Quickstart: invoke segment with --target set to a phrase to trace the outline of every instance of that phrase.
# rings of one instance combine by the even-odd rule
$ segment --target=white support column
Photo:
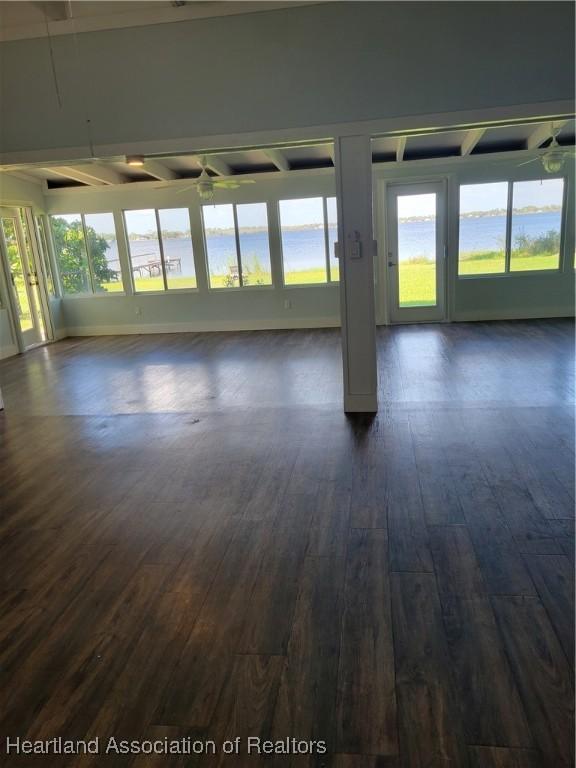
[[[377,371],[374,276],[374,249],[372,215],[372,165],[370,137],[365,135],[339,137],[335,138],[335,159],[340,269],[340,304],[342,331],[344,387],[344,411],[349,412],[377,412]]]

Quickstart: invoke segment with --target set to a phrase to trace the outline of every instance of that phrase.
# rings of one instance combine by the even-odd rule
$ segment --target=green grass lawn
[[[419,306],[430,306],[436,304],[435,289],[435,264],[421,259],[402,263],[400,271],[400,303],[402,307]],[[504,272],[504,257],[502,252],[462,254],[459,261],[459,276],[499,274]],[[511,271],[515,272],[553,269],[558,268],[559,256],[552,253],[529,255],[513,251],[511,259]],[[323,284],[327,281],[325,269],[312,269],[285,274],[285,285],[304,285]],[[135,277],[135,292],[163,291],[163,282],[161,277],[144,278]],[[195,277],[169,277],[169,286],[174,289],[188,289],[197,287]],[[227,288],[227,275],[215,275],[210,278],[212,288]],[[111,293],[123,291],[122,281],[108,283],[103,285],[104,290]],[[271,276],[267,273],[262,273],[261,279],[271,284]]]
[[[464,254],[460,257],[459,266],[459,275],[476,275],[500,273],[504,273],[505,258],[502,252]],[[531,271],[557,269],[559,265],[559,253],[546,253],[535,255],[527,254],[513,250],[511,254],[511,271]]]
[[[401,307],[424,306],[432,306],[436,304],[436,266],[434,262],[416,261],[401,263],[399,273],[399,299]]]

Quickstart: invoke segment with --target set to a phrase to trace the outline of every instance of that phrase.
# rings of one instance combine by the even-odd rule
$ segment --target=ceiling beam
[[[486,128],[479,128],[467,131],[460,147],[460,155],[465,156],[470,155],[487,130]]]
[[[559,130],[565,126],[568,121],[558,121],[554,122],[549,122],[539,125],[530,135],[526,141],[526,149],[531,150],[539,148],[545,141],[552,137],[555,130]]]
[[[403,161],[407,140],[407,136],[401,136],[397,138],[396,153],[396,161],[399,162]]]
[[[234,174],[234,172],[230,166],[223,160],[217,156],[213,156],[207,155],[205,158],[205,164],[207,168],[208,168],[217,174],[223,176],[230,176]]]
[[[334,166],[335,164],[334,151],[334,143],[330,143],[328,146],[328,153],[333,164]]]
[[[176,172],[170,169],[162,163],[156,160],[150,159],[146,159],[144,162],[143,169],[146,173],[155,178],[162,181],[172,181],[180,178]]]
[[[28,183],[32,183],[38,185],[43,185],[43,180],[35,176],[19,171],[11,171],[6,174],[8,175],[17,178]]]
[[[48,21],[63,21],[71,18],[70,6],[68,2],[60,1],[54,1],[50,2],[32,2],[32,5],[41,9]]]
[[[276,167],[280,171],[289,171],[291,166],[289,162],[285,156],[280,150],[274,149],[265,149],[264,153],[268,158]]]
[[[60,176],[92,186],[124,184],[126,180],[120,173],[110,168],[91,164],[87,164],[81,168],[71,167],[51,167],[44,169],[48,172],[56,174]]]

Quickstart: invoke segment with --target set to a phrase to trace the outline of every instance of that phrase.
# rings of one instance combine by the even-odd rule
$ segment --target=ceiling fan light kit
[[[562,150],[552,150],[542,156],[542,164],[545,171],[550,174],[558,173],[563,167],[565,157]]]
[[[204,169],[203,169],[200,177],[196,184],[196,186],[200,199],[204,201],[211,201],[214,196],[214,184]]]

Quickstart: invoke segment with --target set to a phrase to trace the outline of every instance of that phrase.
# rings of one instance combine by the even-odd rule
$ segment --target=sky
[[[507,207],[507,182],[466,185],[461,187],[460,207],[463,213]],[[531,205],[542,206],[562,203],[563,179],[546,179],[541,181],[516,182],[514,186],[514,208],[520,208]],[[285,226],[319,225],[323,223],[322,197],[280,201],[280,221]],[[398,210],[400,218],[435,215],[435,196],[430,194],[399,195]],[[267,225],[265,202],[237,205],[239,225],[245,227],[261,227]],[[129,233],[146,234],[157,228],[153,209],[134,211],[126,211],[125,215]],[[233,228],[232,205],[203,205],[203,209],[207,228]],[[173,231],[185,231],[190,229],[188,208],[160,209],[161,228]],[[98,231],[105,233],[114,232],[112,214],[87,214],[87,223]],[[336,224],[336,198],[327,198],[328,224]],[[79,215],[61,215],[69,222],[79,219]]]
[[[497,182],[465,185],[461,186],[460,197],[460,209],[462,213],[492,210],[507,207],[507,182]],[[513,204],[515,208],[522,208],[528,206],[543,206],[555,204],[561,205],[563,194],[563,179],[546,179],[544,180],[518,182],[514,183],[514,195]],[[418,216],[429,216],[434,215],[435,209],[434,195],[428,194],[399,195],[398,202],[399,218],[408,218]]]
[[[546,179],[545,180],[517,182],[514,185],[514,195],[513,204],[515,208],[522,208],[528,206],[543,206],[562,203],[563,189],[563,179]],[[507,207],[507,182],[480,184],[461,186],[461,209],[463,213]]]
[[[286,226],[317,224],[323,224],[323,216],[322,197],[280,201],[281,222]],[[237,204],[237,214],[240,227],[267,227],[266,203]],[[156,229],[154,209],[125,210],[128,233],[147,234]],[[205,221],[207,228],[233,228],[232,206],[228,204],[202,205]],[[162,229],[174,231],[187,231],[190,227],[188,208],[159,210]],[[111,214],[91,214],[86,216],[87,224],[104,233],[114,232],[113,218]],[[328,224],[336,224],[336,198],[327,198]],[[60,215],[70,223],[80,218],[78,214]]]
[[[322,197],[280,201],[281,222],[286,226],[322,224],[323,219]],[[237,214],[240,227],[267,227],[266,203],[252,203],[237,205]],[[207,228],[233,228],[232,206],[228,204],[206,205],[201,206]],[[154,210],[125,211],[129,232],[144,234],[155,228]],[[162,228],[183,231],[190,228],[187,209],[168,209],[160,210]],[[328,223],[336,223],[336,211],[335,198],[328,198]]]
[[[321,197],[280,201],[280,221],[285,226],[310,225],[323,225],[323,206]],[[240,227],[267,227],[267,216],[265,203],[255,203],[237,205],[237,214]],[[210,228],[232,228],[232,205],[202,205],[206,226]],[[329,223],[336,223],[336,211],[335,198],[327,198],[328,216]]]
[[[128,233],[143,234],[156,230],[156,223],[155,214],[153,209],[145,209],[147,210],[125,211],[125,217]],[[190,222],[188,208],[179,208],[177,209],[159,209],[159,216],[162,230],[177,231],[185,231],[190,230]]]

